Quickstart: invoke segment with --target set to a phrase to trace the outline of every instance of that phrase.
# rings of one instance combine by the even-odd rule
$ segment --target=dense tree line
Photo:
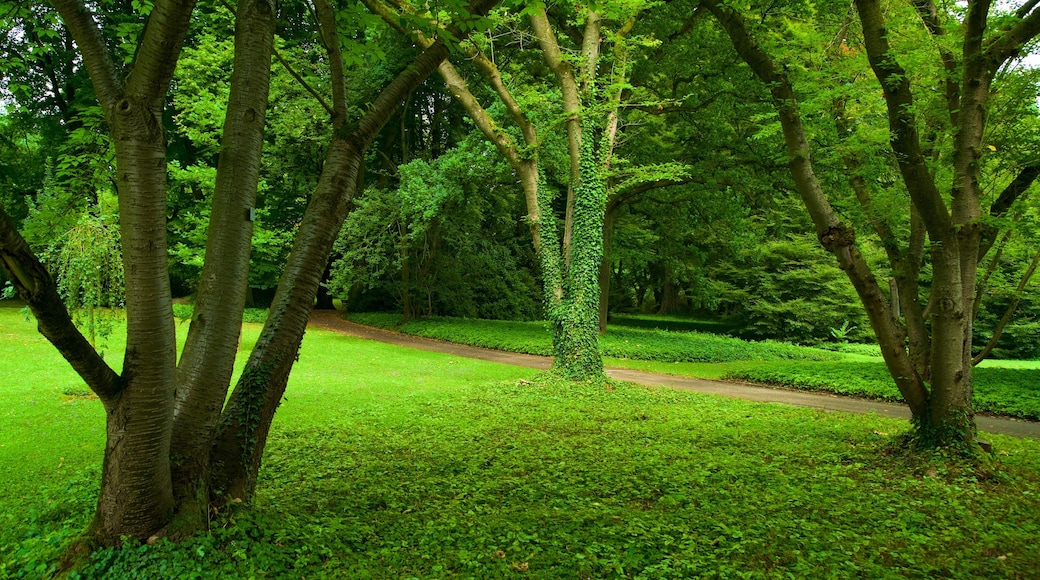
[[[7,33],[0,41],[0,250],[8,292],[25,299],[45,334],[98,395],[107,411],[109,436],[98,515],[90,530],[96,542],[188,533],[203,526],[208,505],[250,496],[270,423],[283,393],[311,309],[336,295],[351,309],[400,309],[405,318],[437,314],[549,320],[559,371],[575,379],[602,375],[597,338],[612,311],[696,312],[728,317],[743,336],[817,342],[837,337],[876,341],[915,418],[921,442],[972,445],[971,368],[985,355],[1035,356],[1040,348],[1040,298],[1028,283],[1038,262],[1031,189],[1037,176],[1037,71],[1020,63],[1040,29],[1035,3],[1008,8],[981,1],[950,8],[930,2],[783,3],[742,7],[711,1],[412,5],[402,0],[196,3],[55,0],[51,6],[0,2]],[[117,373],[75,326],[67,308],[77,295],[96,305],[125,305],[129,337],[121,371]],[[272,312],[241,376],[231,376],[244,304],[269,302]],[[116,277],[86,278],[76,235],[105,241]],[[190,296],[195,305],[185,352],[175,355],[172,296]]]

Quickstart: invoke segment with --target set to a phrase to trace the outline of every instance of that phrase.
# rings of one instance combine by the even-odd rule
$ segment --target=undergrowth
[[[987,471],[946,456],[892,452],[893,440],[909,427],[905,421],[754,403],[612,382],[577,384],[532,375],[530,370],[404,349],[317,331],[308,333],[286,397],[273,426],[254,504],[214,514],[212,530],[177,545],[166,541],[96,552],[80,578],[484,578],[903,577],[1028,578],[1039,568],[1040,443],[988,434],[996,453]],[[104,412],[96,400],[60,395],[72,375],[66,363],[15,312],[3,319],[2,347],[18,357],[0,357],[4,403],[0,415],[0,578],[47,578],[64,546],[86,525],[95,504],[104,437]],[[255,339],[260,327],[251,325],[243,337],[244,346]]]
[[[474,385],[450,395],[408,397],[356,406],[333,422],[283,424],[272,433],[254,507],[218,514],[213,531],[180,544],[162,543],[99,551],[79,578],[493,578],[523,576],[533,578],[852,577],[1027,577],[1040,566],[1035,539],[1040,533],[1039,449],[1036,443],[997,438],[1000,471],[983,474],[948,457],[890,453],[891,443],[904,423],[872,416],[847,416],[613,383],[576,384],[544,378]],[[52,495],[72,521],[56,517],[31,523],[39,537],[54,537],[49,529],[81,521],[84,505],[56,491]],[[10,577],[32,577],[18,568],[7,567]]]

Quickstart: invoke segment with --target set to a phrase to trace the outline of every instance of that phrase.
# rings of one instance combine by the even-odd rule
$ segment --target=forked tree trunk
[[[603,253],[603,221],[606,203],[606,193],[598,171],[599,167],[592,143],[592,135],[585,134],[581,148],[581,182],[574,194],[574,204],[571,255],[568,263],[563,253],[555,251],[555,225],[549,222],[549,228],[543,228],[542,269],[546,298],[545,310],[553,333],[553,368],[568,378],[582,380],[603,377],[603,362],[598,342],[599,268]],[[542,215],[551,216],[551,211],[548,207],[550,200],[546,199]]]
[[[98,509],[88,532],[106,546],[117,544],[126,536],[145,539],[168,521],[174,505],[169,458],[176,365],[176,341],[167,263],[166,230],[166,143],[162,125],[164,100],[186,33],[194,2],[156,2],[143,32],[132,69],[124,82],[111,58],[92,14],[82,3],[71,0],[55,0],[55,6],[79,48],[104,113],[114,143],[126,289],[127,343],[118,393],[99,393],[105,406],[107,436]]]

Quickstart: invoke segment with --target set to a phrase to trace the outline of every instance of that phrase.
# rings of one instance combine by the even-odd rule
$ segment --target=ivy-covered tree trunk
[[[612,274],[612,267],[610,256],[613,234],[613,212],[608,201],[605,207],[603,227],[603,231],[600,266],[598,275],[599,293],[598,318],[598,329],[601,334],[606,332],[609,315],[609,299]]]
[[[544,286],[544,306],[553,336],[553,368],[569,378],[582,380],[603,377],[603,364],[598,342],[599,330],[599,268],[603,253],[603,224],[606,202],[606,192],[599,174],[599,163],[593,147],[591,135],[585,134],[581,144],[581,182],[574,192],[573,226],[571,233],[571,256],[568,264],[560,242],[552,210],[552,201],[547,188],[542,188],[542,244],[539,252]]]

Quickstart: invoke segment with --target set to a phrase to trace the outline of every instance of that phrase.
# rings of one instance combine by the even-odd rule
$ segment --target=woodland
[[[855,343],[876,345],[899,397],[913,415],[910,447],[980,454],[974,420],[973,370],[983,359],[1040,359],[1040,291],[1033,279],[1040,257],[1035,187],[1040,171],[1040,72],[1032,55],[1040,28],[1040,2],[897,0],[820,1],[630,0],[555,3],[441,0],[283,0],[53,0],[47,4],[0,1],[0,253],[4,297],[17,300],[105,411],[104,455],[93,518],[63,555],[68,566],[100,549],[164,538],[183,540],[208,527],[212,513],[254,497],[272,423],[286,392],[312,310],[338,306],[348,312],[394,312],[403,323],[441,317],[546,322],[555,377],[579,391],[603,379],[602,333],[616,316],[652,314],[710,319],[721,334],[813,346]],[[268,311],[244,364],[235,368],[247,306]],[[125,346],[112,353],[106,338],[125,327]],[[192,305],[183,326],[173,312],[184,302]]]

